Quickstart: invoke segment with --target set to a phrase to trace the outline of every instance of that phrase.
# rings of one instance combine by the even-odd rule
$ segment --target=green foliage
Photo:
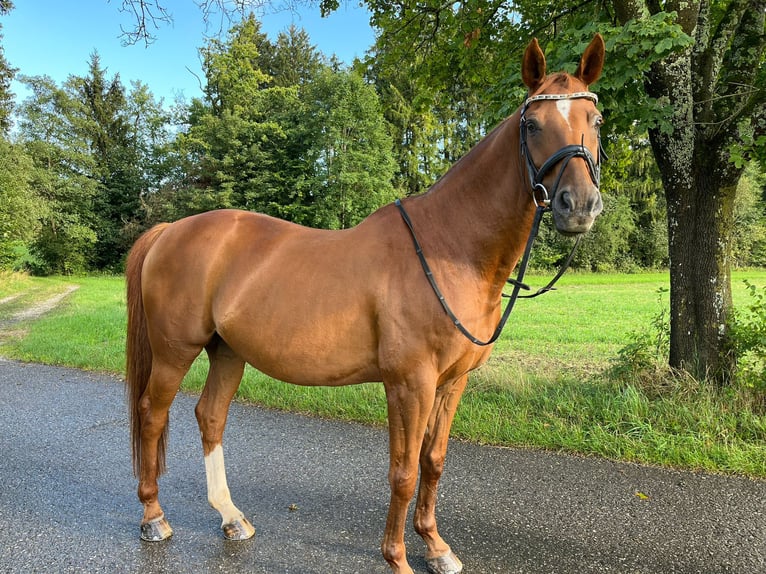
[[[14,104],[14,96],[11,90],[11,84],[18,70],[12,67],[5,57],[2,45],[2,25],[0,25],[0,136],[5,136],[9,131],[12,123],[12,119]],[[13,7],[12,2],[3,2],[0,6],[0,16],[8,13]]]
[[[288,202],[283,192],[286,184],[297,177],[296,162],[305,155],[305,144],[293,118],[300,117],[302,107],[296,87],[273,86],[271,77],[260,69],[261,55],[258,48],[269,45],[266,36],[260,32],[260,25],[252,16],[232,28],[226,41],[212,40],[200,51],[204,54],[203,67],[207,81],[204,100],[195,100],[189,109],[188,130],[178,136],[176,148],[184,164],[182,172],[180,216],[216,208],[237,208],[255,210],[275,215],[284,215],[280,208]]]
[[[42,208],[36,213],[38,233],[32,242],[31,250],[38,257],[35,272],[70,273],[93,269],[118,269],[124,254],[135,237],[134,221],[140,214],[143,196],[159,183],[167,166],[156,155],[168,136],[163,113],[146,86],[137,83],[128,93],[117,76],[108,79],[96,53],[91,56],[89,74],[83,77],[71,76],[61,88],[48,77],[23,77],[32,94],[20,107],[19,136],[34,164],[29,190],[42,201]]]
[[[127,93],[118,76],[108,79],[97,52],[91,55],[88,76],[70,77],[66,86],[77,105],[70,119],[77,134],[90,152],[93,163],[89,176],[99,184],[92,209],[91,224],[97,238],[88,267],[99,269],[116,269],[130,244],[123,235],[124,223],[136,215],[140,205],[140,198],[145,186],[135,126],[140,125],[141,117],[129,117]]]
[[[317,76],[325,65],[323,57],[312,44],[306,31],[291,24],[287,30],[279,34],[274,44],[264,37],[258,46],[260,67],[271,79],[275,86],[288,87],[310,84]]]
[[[391,135],[396,163],[396,171],[394,177],[394,187],[399,190],[400,195],[415,195],[423,192],[450,167],[441,147],[449,141],[456,140],[457,145],[468,146],[475,138],[460,140],[450,135],[450,125],[441,117],[440,110],[449,109],[445,95],[439,95],[438,91],[429,89],[428,85],[414,77],[408,65],[388,67],[377,62],[369,62],[368,67],[358,66],[375,85],[381,101],[385,118]],[[449,146],[453,154],[459,153],[453,142]]]
[[[758,173],[755,162],[751,162],[745,171],[738,185],[736,201],[734,207],[734,223],[731,250],[734,264],[739,267],[766,267],[766,174]]]
[[[17,259],[17,249],[33,239],[42,209],[41,201],[34,193],[30,186],[33,169],[32,161],[21,146],[11,144],[0,137],[0,269],[13,267]]]
[[[502,19],[508,16],[507,10],[495,11],[484,2],[467,2],[458,6],[431,1],[402,3],[396,6],[386,1],[370,0],[367,4],[372,13],[371,21],[380,31],[376,44],[364,65],[365,76],[377,86],[392,133],[399,170],[395,184],[403,194],[408,195],[424,191],[493,127],[497,118],[489,115],[485,95],[488,88],[494,84],[507,55],[502,43],[490,40],[491,34],[480,33],[474,37],[478,24],[476,20],[493,19],[492,14]]]
[[[657,302],[659,310],[651,319],[647,328],[632,331],[629,335],[629,342],[618,350],[610,374],[616,379],[645,387],[670,376],[667,365],[670,337],[670,325],[667,298],[668,290],[665,286],[657,289]]]
[[[23,77],[24,81],[33,94],[21,106],[20,138],[33,162],[33,170],[30,185],[32,191],[42,202],[38,222],[39,230],[31,244],[31,250],[37,257],[34,271],[41,273],[70,273],[85,269],[96,240],[96,234],[90,222],[92,215],[92,202],[98,188],[98,182],[88,175],[93,170],[94,162],[87,144],[79,137],[71,118],[75,117],[78,103],[67,90],[60,88],[48,77]]]
[[[603,74],[597,85],[599,95],[611,133],[633,131],[633,126],[638,125],[644,130],[656,128],[667,133],[672,129],[670,121],[673,102],[648,96],[643,85],[644,76],[653,64],[664,59],[670,54],[693,44],[693,38],[689,37],[676,22],[677,16],[674,12],[659,12],[641,20],[630,20],[622,26],[612,26],[605,23],[586,22],[580,27],[568,28],[551,47],[557,51],[563,51],[564,55],[573,51],[579,54],[595,32],[601,32],[605,38],[607,54]]]
[[[313,201],[311,219],[306,222],[316,227],[335,229],[352,227],[379,206],[394,200],[395,196],[391,182],[394,170],[391,154],[391,141],[386,131],[378,98],[373,88],[365,84],[362,78],[354,72],[336,72],[326,69],[307,88],[305,98],[308,113],[304,122],[312,142],[308,152],[312,165],[306,188]]]
[[[665,130],[670,129],[668,111],[673,104],[669,101],[663,101],[647,96],[643,86],[643,76],[651,66],[673,52],[691,45],[693,39],[686,35],[676,21],[676,13],[660,12],[640,21],[631,20],[622,26],[614,26],[606,12],[585,8],[569,12],[562,10],[554,26],[550,25],[551,10],[538,14],[533,9],[525,14],[545,50],[549,70],[575,71],[579,57],[596,32],[601,33],[605,39],[607,55],[602,76],[595,86],[606,121],[604,132],[610,136],[634,131],[634,125],[640,125],[642,130],[655,127]],[[490,88],[491,106],[498,117],[509,115],[523,96],[520,67],[521,51],[517,48],[518,58],[506,60],[506,67],[495,86]]]
[[[737,383],[752,389],[761,407],[766,411],[766,285],[759,288],[751,281],[743,280],[750,298],[749,304],[743,308],[737,309],[733,317],[730,337],[732,350],[737,357]]]
[[[176,150],[183,159],[186,182],[179,182],[180,215],[224,206],[254,210],[304,224],[328,228],[351,227],[376,208],[393,199],[391,146],[376,93],[354,72],[338,70],[324,64],[305,34],[292,27],[272,45],[260,30],[260,25],[252,16],[232,28],[226,41],[211,41],[203,51],[207,83],[205,100],[194,101],[190,109],[188,130],[179,136]]]

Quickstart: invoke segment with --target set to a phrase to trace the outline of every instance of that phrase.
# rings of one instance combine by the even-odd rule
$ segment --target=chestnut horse
[[[390,442],[390,504],[382,544],[382,555],[396,574],[413,573],[406,559],[404,533],[407,511],[421,473],[413,525],[425,542],[428,571],[440,574],[461,572],[463,565],[437,531],[435,512],[437,486],[443,467],[451,423],[470,371],[486,362],[493,345],[479,346],[464,336],[450,320],[421,268],[405,218],[410,223],[440,291],[465,328],[480,336],[491,334],[500,317],[502,288],[524,249],[538,202],[550,205],[557,230],[573,236],[587,231],[602,207],[598,185],[600,116],[588,86],[600,76],[604,58],[604,41],[597,35],[586,49],[575,74],[546,74],[545,56],[534,39],[523,57],[522,76],[530,94],[523,107],[482,140],[425,194],[402,201],[403,212],[394,205],[383,206],[354,228],[338,231],[311,229],[259,214],[233,210],[208,212],[152,228],[136,242],[127,260],[128,327],[127,350],[127,387],[131,410],[134,470],[139,480],[138,496],[144,508],[140,537],[159,541],[173,534],[158,501],[158,475],[163,472],[169,406],[191,364],[204,348],[209,358],[210,370],[195,411],[202,437],[209,503],[221,514],[225,538],[246,539],[254,535],[254,528],[232,501],[225,474],[222,440],[229,405],[241,381],[246,362],[273,378],[299,385],[341,385],[382,381],[387,399]]]

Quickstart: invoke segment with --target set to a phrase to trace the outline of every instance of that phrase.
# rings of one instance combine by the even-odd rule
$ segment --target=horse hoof
[[[242,517],[231,523],[222,525],[222,529],[225,537],[228,540],[232,540],[236,541],[249,539],[254,536],[255,530],[251,523],[244,517]]]
[[[147,541],[155,542],[164,540],[172,536],[173,531],[168,522],[162,514],[161,516],[141,525],[141,539]]]
[[[439,557],[426,560],[429,574],[460,574],[463,569],[463,564],[451,550],[448,554]]]

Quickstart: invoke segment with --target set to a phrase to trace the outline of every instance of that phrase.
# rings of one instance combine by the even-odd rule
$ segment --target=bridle
[[[539,226],[544,213],[552,210],[551,205],[564,171],[573,158],[581,158],[587,163],[589,175],[595,186],[599,187],[601,161],[608,159],[602,148],[600,134],[598,138],[598,160],[594,159],[593,155],[583,144],[564,146],[548,158],[538,170],[531,158],[526,139],[526,111],[531,103],[538,101],[586,98],[597,104],[598,96],[591,92],[578,92],[569,94],[543,94],[527,97],[520,110],[520,152],[526,163],[530,183],[531,195],[536,207],[533,223],[519,267],[517,278],[507,278],[507,282],[515,287],[510,295],[502,293],[509,301],[494,332],[488,340],[482,341],[471,334],[455,315],[437,284],[417,238],[410,218],[399,198],[394,202],[412,236],[416,253],[428,280],[444,310],[455,326],[465,337],[478,346],[486,346],[495,342],[499,337],[518,298],[532,298],[554,289],[554,285],[564,273],[570,264],[581,237],[578,236],[570,253],[554,278],[544,287],[529,295],[519,295],[520,290],[530,291],[530,287],[523,282],[531,252],[532,246],[539,232]],[[542,182],[547,173],[559,162],[562,164],[550,193]],[[542,195],[542,199],[538,200],[535,194],[539,191]]]
[[[543,195],[539,203],[549,204],[553,200],[564,171],[572,158],[582,158],[586,163],[590,177],[597,189],[600,184],[600,173],[601,161],[607,159],[601,144],[600,132],[598,138],[598,160],[595,159],[589,149],[584,146],[583,139],[579,145],[574,144],[565,146],[549,157],[538,169],[532,160],[527,143],[527,122],[526,113],[531,103],[539,101],[582,99],[590,99],[594,104],[598,104],[598,96],[594,93],[585,91],[568,94],[541,94],[527,97],[520,110],[520,150],[526,164],[534,202],[539,207],[537,196],[538,191]],[[562,163],[550,194],[542,181],[549,171],[560,161]]]

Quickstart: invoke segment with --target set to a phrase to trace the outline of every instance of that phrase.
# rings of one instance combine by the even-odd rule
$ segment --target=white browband
[[[585,91],[587,92],[580,92],[565,94],[541,94],[529,97],[525,100],[524,105],[525,108],[531,103],[536,101],[572,99],[585,98],[592,100],[596,105],[598,102],[598,96],[594,93]]]

